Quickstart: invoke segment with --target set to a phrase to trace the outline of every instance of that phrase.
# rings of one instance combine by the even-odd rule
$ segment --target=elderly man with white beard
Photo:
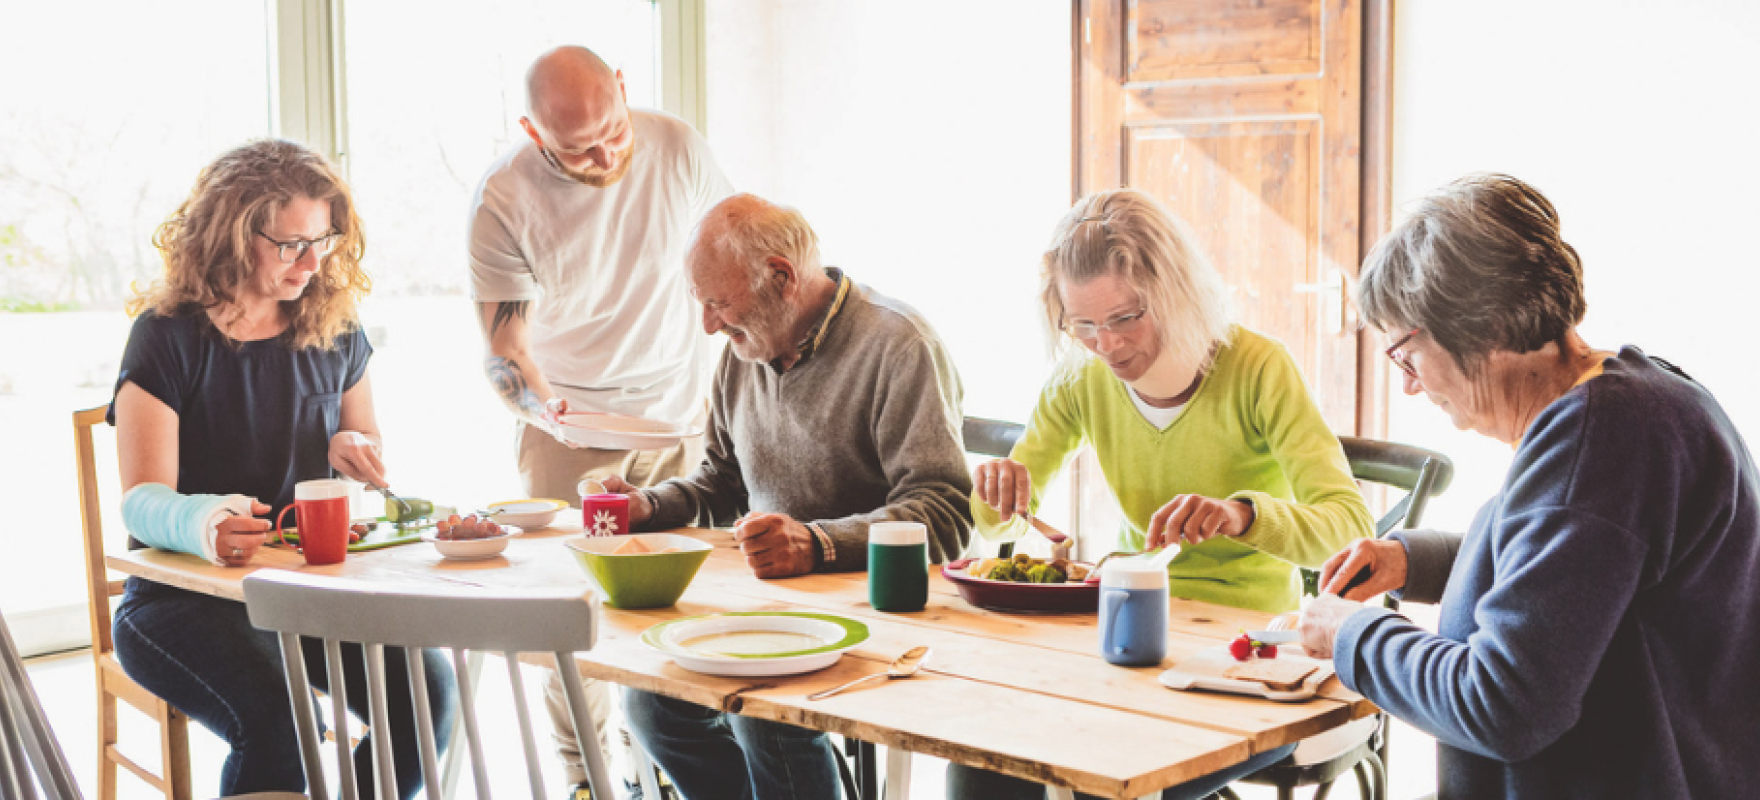
[[[632,527],[658,529],[687,525],[730,526],[757,578],[774,579],[816,572],[866,570],[868,526],[883,521],[919,522],[927,526],[929,556],[936,563],[959,555],[970,537],[969,488],[961,437],[961,386],[951,360],[933,329],[914,309],[853,282],[838,269],[821,267],[816,235],[798,212],[750,195],[735,195],[716,206],[701,223],[685,260],[692,294],[702,306],[704,332],[726,334],[730,342],[715,374],[704,461],[690,474],[643,490],[611,478],[605,488],[630,494]],[[763,798],[834,798],[840,793],[834,755],[824,734],[774,722],[746,718],[629,688],[623,696],[633,735],[691,800]]]

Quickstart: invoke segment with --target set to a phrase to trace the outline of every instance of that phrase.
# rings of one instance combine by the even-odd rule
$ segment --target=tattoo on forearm
[[[542,418],[543,404],[529,385],[518,362],[499,356],[491,356],[486,360],[485,369],[492,386],[498,395],[517,413],[535,420]]]
[[[492,340],[503,325],[516,318],[523,322],[526,318],[530,301],[517,301],[515,302],[502,302],[498,304],[495,314],[490,326],[489,335]]]

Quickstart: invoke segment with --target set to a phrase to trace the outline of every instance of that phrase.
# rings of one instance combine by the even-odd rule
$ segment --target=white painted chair
[[[561,664],[568,704],[581,741],[598,741],[574,662],[574,654],[595,644],[599,608],[595,596],[570,589],[500,592],[448,587],[389,586],[379,583],[264,569],[243,580],[247,606],[253,625],[279,633],[309,792],[313,800],[328,800],[327,782],[320,760],[317,718],[297,640],[303,635],[324,640],[329,664],[339,665],[344,641],[364,645],[370,688],[370,723],[377,732],[391,729],[378,723],[388,713],[383,661],[385,646],[405,647],[409,663],[419,749],[429,798],[440,798],[439,761],[421,661],[423,648],[451,648],[459,682],[463,740],[453,746],[468,746],[478,798],[491,797],[467,660],[472,650],[494,651],[504,655],[515,699],[526,697],[517,658],[521,652],[548,652]],[[529,711],[523,701],[515,704],[533,799],[544,800],[545,792]],[[398,797],[390,747],[376,747],[375,778],[381,799]],[[597,748],[583,748],[594,796],[615,797],[606,767]],[[346,716],[339,668],[332,668],[334,720]],[[352,769],[341,769],[342,800],[355,800],[358,794]],[[346,741],[336,742],[338,765],[352,763]]]

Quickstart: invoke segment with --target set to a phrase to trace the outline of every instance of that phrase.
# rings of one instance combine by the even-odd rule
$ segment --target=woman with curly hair
[[[360,265],[365,242],[349,189],[331,165],[314,151],[292,142],[267,139],[233,149],[202,170],[189,197],[153,238],[165,261],[165,274],[129,306],[136,317],[124,354],[109,418],[117,428],[124,517],[134,546],[191,552],[224,567],[244,567],[264,541],[268,519],[293,502],[295,483],[340,474],[374,485],[386,485],[366,365],[372,351],[357,318],[356,305],[371,286]],[[220,795],[304,790],[305,783],[276,635],[252,628],[243,604],[130,577],[114,623],[117,654],[129,676],[223,738],[232,748],[221,773]],[[422,784],[404,657],[386,657],[399,787],[411,798]],[[439,732],[450,732],[454,682],[444,658],[429,652],[425,670]],[[345,648],[347,702],[357,715],[366,715],[366,680],[360,647]],[[323,689],[330,683],[321,646],[303,653],[313,686]],[[372,734],[355,750],[356,772],[370,777]]]

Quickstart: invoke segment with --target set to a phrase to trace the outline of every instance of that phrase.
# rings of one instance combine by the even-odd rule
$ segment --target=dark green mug
[[[921,611],[925,608],[928,595],[928,560],[925,524],[913,522],[881,522],[871,524],[869,531],[868,556],[869,597],[871,605],[877,610],[891,612]]]

